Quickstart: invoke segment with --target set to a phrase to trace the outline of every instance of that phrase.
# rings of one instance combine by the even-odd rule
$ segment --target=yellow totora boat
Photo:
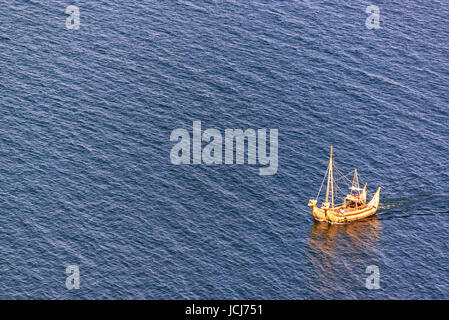
[[[312,208],[312,213],[315,219],[321,221],[326,221],[332,223],[345,223],[360,220],[375,214],[378,210],[379,204],[381,187],[379,187],[369,203],[366,203],[367,193],[367,183],[362,190],[359,186],[359,180],[356,168],[354,171],[354,175],[350,189],[351,192],[344,197],[344,202],[339,204],[334,204],[334,191],[340,190],[335,180],[345,179],[350,182],[350,181],[346,176],[342,176],[337,179],[334,179],[334,172],[340,173],[338,169],[335,167],[333,159],[333,150],[331,145],[330,158],[328,167],[316,199],[309,200],[308,206]],[[317,205],[317,201],[326,178],[327,176],[327,187],[325,200],[320,209]]]

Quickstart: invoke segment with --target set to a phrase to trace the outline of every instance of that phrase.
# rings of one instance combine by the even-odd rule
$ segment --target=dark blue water
[[[448,164],[449,4],[444,1],[376,1],[381,13],[381,28],[369,30],[365,27],[367,1],[65,1],[18,1],[3,1],[0,17],[0,299],[113,299],[250,298],[273,299],[310,299],[449,298],[449,168]],[[177,128],[191,129],[193,120],[201,120],[204,128],[274,128],[279,130],[279,168],[276,175],[260,176],[255,165],[172,165],[170,133]],[[357,167],[370,192],[382,185],[381,207],[376,218],[347,225],[315,223],[306,202],[317,194],[327,163],[330,144],[334,146],[337,166],[345,173]],[[64,9],[70,4],[80,7],[80,30],[66,30]],[[68,290],[65,285],[67,265],[80,266],[80,290]],[[380,290],[365,288],[366,266],[377,265],[380,271]]]

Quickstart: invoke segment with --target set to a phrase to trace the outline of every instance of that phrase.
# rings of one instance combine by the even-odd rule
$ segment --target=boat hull
[[[372,199],[367,205],[367,206],[359,210],[355,210],[350,212],[344,213],[338,212],[340,207],[332,209],[318,208],[314,202],[312,206],[311,204],[312,213],[315,219],[319,221],[326,221],[332,223],[346,223],[360,220],[368,217],[374,215],[377,211],[379,206],[380,196],[380,192],[381,188],[379,187]]]

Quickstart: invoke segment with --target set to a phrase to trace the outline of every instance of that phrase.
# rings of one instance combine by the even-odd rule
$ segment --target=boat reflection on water
[[[311,264],[310,278],[307,280],[312,282],[316,292],[319,296],[324,297],[331,296],[337,298],[339,292],[347,292],[348,289],[353,292],[357,289],[364,289],[365,279],[368,275],[365,272],[367,266],[372,265],[378,265],[380,260],[379,251],[379,244],[381,236],[381,221],[375,216],[368,219],[347,224],[330,224],[326,222],[321,222],[315,221],[311,229],[306,253]],[[339,298],[356,298],[349,296],[342,296]]]
[[[321,251],[326,254],[331,254],[336,245],[336,238],[341,239],[338,245],[343,245],[348,247],[347,249],[355,251],[368,249],[374,249],[373,245],[380,239],[381,223],[377,216],[374,217],[361,221],[344,224],[330,224],[326,222],[320,222],[315,220],[310,232],[309,245]]]

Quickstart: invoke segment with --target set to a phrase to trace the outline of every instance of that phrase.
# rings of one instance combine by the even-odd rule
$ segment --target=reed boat
[[[349,175],[342,175],[335,165],[333,159],[333,150],[331,145],[329,164],[316,198],[309,200],[308,206],[311,207],[312,213],[315,219],[321,221],[326,221],[332,223],[346,223],[363,219],[373,215],[377,212],[379,206],[381,186],[378,188],[371,200],[367,203],[367,184],[360,188],[358,172],[356,168],[354,171],[352,182],[346,177]],[[350,183],[350,193],[343,196],[343,203],[334,204],[334,194],[341,191],[337,184],[337,180],[342,180],[345,179]],[[316,205],[322,188],[326,179],[327,176],[327,186],[325,200],[320,208]],[[338,173],[340,176],[334,180],[334,173]]]

